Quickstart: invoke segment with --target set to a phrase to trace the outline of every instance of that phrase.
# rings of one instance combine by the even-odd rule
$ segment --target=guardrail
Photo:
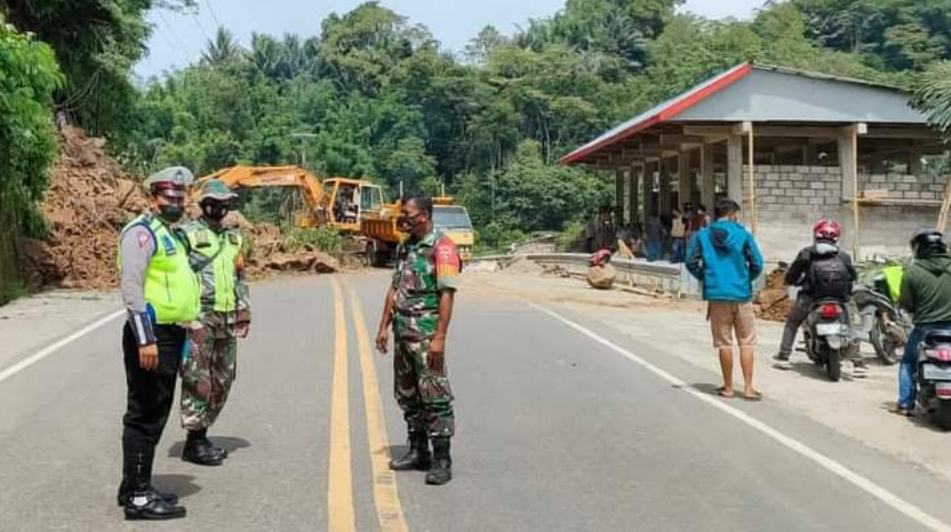
[[[695,296],[700,294],[699,284],[693,279],[682,265],[658,262],[653,263],[626,259],[612,259],[611,263],[619,274],[618,282],[631,284],[681,296],[686,295]],[[578,253],[555,253],[551,254],[515,254],[486,256],[473,258],[473,262],[498,262],[503,268],[518,259],[529,260],[545,266],[559,266],[574,274],[585,274],[589,266],[590,255]]]

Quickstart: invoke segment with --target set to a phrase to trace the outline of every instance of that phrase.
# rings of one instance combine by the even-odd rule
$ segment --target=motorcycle
[[[917,374],[918,386],[917,402],[925,411],[934,413],[939,426],[946,430],[951,430],[951,329],[945,329],[927,332],[918,348],[918,370]]]
[[[814,303],[803,329],[806,352],[809,358],[819,367],[825,367],[829,379],[834,382],[838,382],[841,377],[841,367],[843,358],[848,359],[856,355],[860,344],[853,334],[847,307],[842,301],[831,299],[821,299]]]
[[[867,338],[874,348],[879,359],[886,365],[894,365],[901,359],[912,327],[910,318],[905,311],[893,303],[888,294],[888,288],[883,275],[878,275],[871,280],[871,285],[862,285],[855,288],[852,297],[853,304],[858,310],[861,320],[861,326],[856,336]]]

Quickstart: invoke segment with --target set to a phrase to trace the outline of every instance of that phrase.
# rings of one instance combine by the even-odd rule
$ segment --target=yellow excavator
[[[367,180],[336,177],[320,180],[313,173],[296,166],[267,167],[233,166],[199,178],[198,183],[211,179],[220,179],[232,189],[281,187],[298,189],[306,207],[304,211],[294,214],[295,226],[306,228],[329,226],[343,233],[363,237],[366,241],[366,255],[372,265],[382,265],[387,263],[404,235],[398,230],[396,222],[400,212],[401,202],[386,203],[381,187]],[[474,231],[466,209],[453,203],[452,198],[442,197],[434,199],[434,225],[455,242],[464,261],[471,261],[474,242]]]

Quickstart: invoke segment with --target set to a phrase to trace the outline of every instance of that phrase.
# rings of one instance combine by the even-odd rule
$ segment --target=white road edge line
[[[832,473],[880,500],[890,507],[932,531],[939,532],[951,532],[951,526],[926,512],[917,506],[895,494],[842,464],[822,454],[803,443],[752,417],[744,412],[690,386],[684,381],[578,324],[545,307],[526,300],[527,304],[559,321],[653,373],[662,379],[709,405],[733,417],[776,441],[786,447],[811,460]]]
[[[113,321],[121,316],[126,315],[126,310],[122,309],[114,312],[54,343],[27,358],[0,372],[0,384],[4,381],[49,356],[65,346]]]

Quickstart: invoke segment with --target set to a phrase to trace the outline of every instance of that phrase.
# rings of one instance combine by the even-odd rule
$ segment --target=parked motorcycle
[[[924,410],[934,413],[939,426],[946,430],[951,430],[951,329],[945,329],[928,332],[918,348],[918,390],[917,401]]]
[[[853,290],[852,302],[861,316],[861,329],[855,332],[857,336],[868,339],[874,348],[878,357],[884,364],[894,365],[901,359],[912,327],[910,317],[888,297],[888,288],[883,275],[879,275],[871,279],[870,285],[860,285]]]
[[[829,379],[834,382],[838,382],[841,377],[841,367],[843,358],[849,359],[858,354],[860,343],[853,335],[848,309],[845,303],[831,299],[824,299],[815,302],[803,329],[806,352],[809,358],[819,367],[825,367]]]

